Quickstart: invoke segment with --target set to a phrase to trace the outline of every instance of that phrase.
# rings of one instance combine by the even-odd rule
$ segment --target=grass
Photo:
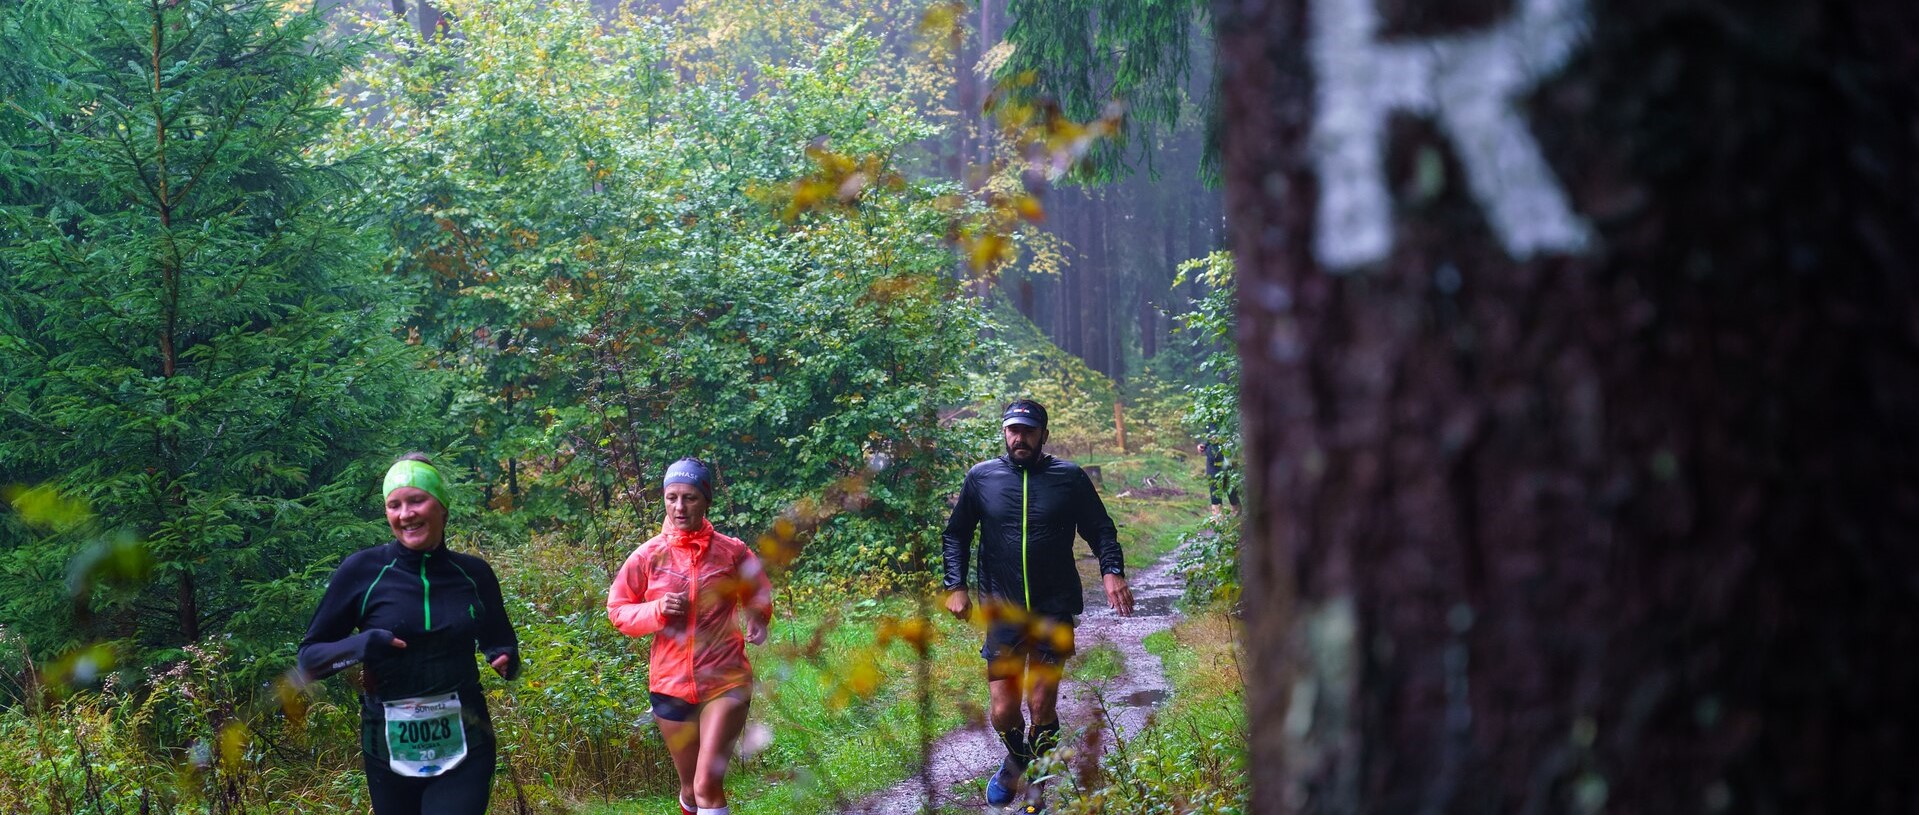
[[[840,812],[846,805],[916,772],[920,741],[956,728],[977,711],[951,702],[984,695],[978,686],[977,633],[928,606],[924,619],[910,597],[892,597],[858,602],[839,609],[806,609],[777,622],[771,641],[750,654],[762,683],[754,697],[752,719],[771,731],[772,745],[735,765],[727,780],[730,803],[738,814]],[[676,790],[669,781],[665,788],[609,805],[588,805],[584,813],[672,812]],[[929,657],[923,661],[911,641],[924,629],[931,632]],[[927,724],[922,732],[919,709],[922,669],[928,701]],[[921,618],[931,625],[929,629],[914,628]]]
[[[1238,623],[1220,608],[1195,612],[1171,629],[1151,634],[1144,640],[1148,650],[1161,658],[1174,685],[1173,698],[1157,713],[1150,727],[1108,758],[1108,785],[1096,795],[1085,795],[1059,808],[1061,815],[1100,813],[1202,812],[1228,815],[1245,811],[1248,790],[1246,768],[1247,725],[1240,668]]]
[[[1115,679],[1124,671],[1124,660],[1119,651],[1111,646],[1102,645],[1097,647],[1079,652],[1069,660],[1066,670],[1066,675],[1074,679],[1092,682],[1103,682]]]
[[[976,630],[909,594],[874,598],[857,586],[783,588],[772,641],[750,652],[764,686],[755,694],[752,720],[771,733],[771,744],[737,764],[727,783],[738,813],[829,813],[914,774],[922,742],[978,717],[985,700]],[[505,760],[492,811],[513,812],[521,795],[534,813],[674,812],[675,777],[656,730],[645,719],[645,643],[625,639],[605,625],[602,607],[609,563],[627,544],[594,548],[566,534],[550,534],[488,551],[502,567],[529,668],[520,683],[486,682]],[[0,750],[0,799],[43,801],[86,795],[86,778],[105,779],[104,795],[138,795],[141,783],[173,788],[179,761],[149,748],[183,739],[108,714],[111,702],[81,702],[34,717],[16,710],[0,718],[0,734],[12,749]],[[297,727],[271,715],[258,722],[277,749],[250,755],[241,781],[261,811],[347,811],[363,806],[364,784],[357,767],[357,710],[344,683],[329,681]],[[1207,517],[1198,461],[1172,450],[1117,454],[1091,450],[1078,460],[1101,468],[1102,494],[1120,530],[1128,566],[1139,569],[1154,562]],[[1190,623],[1178,633],[1148,639],[1181,685],[1159,728],[1232,734],[1243,754],[1243,717],[1236,726],[1219,700],[1237,692],[1237,676],[1217,673],[1233,663]],[[156,686],[165,699],[233,699],[240,691],[196,674]],[[1117,651],[1092,647],[1074,659],[1073,676],[1096,681],[1116,678],[1124,668]],[[175,796],[185,806],[223,779],[193,777]],[[1202,756],[1232,755],[1204,742]],[[217,717],[195,714],[180,721],[205,722]],[[1096,565],[1081,546],[1083,567]]]
[[[1191,456],[1160,450],[1123,454],[1095,451],[1076,461],[1083,466],[1098,466],[1101,473],[1101,496],[1118,528],[1128,569],[1144,568],[1154,563],[1178,545],[1181,534],[1201,524],[1208,515],[1205,480],[1199,463]]]
[[[875,643],[920,612],[911,597],[858,600],[836,608],[809,607],[792,611],[777,623],[772,642],[751,654],[764,686],[755,696],[753,717],[773,732],[772,747],[735,765],[728,778],[729,802],[737,813],[832,813],[917,772],[920,738],[916,673],[922,668],[914,649],[897,640],[882,647]],[[1123,454],[1092,450],[1076,462],[1100,467],[1103,499],[1119,528],[1129,570],[1151,565],[1176,546],[1182,534],[1201,525],[1207,516],[1204,479],[1196,459],[1163,450]],[[935,609],[928,609],[935,637],[927,662],[930,709],[926,737],[935,737],[979,715],[985,696],[976,655],[978,632]],[[1113,680],[1125,669],[1118,651],[1102,646],[1079,653],[1068,671],[1077,679]],[[674,789],[669,788],[582,810],[597,815],[674,811]],[[1086,586],[1097,586],[1097,564],[1081,544],[1080,559]],[[984,783],[977,780],[960,786],[970,790]]]

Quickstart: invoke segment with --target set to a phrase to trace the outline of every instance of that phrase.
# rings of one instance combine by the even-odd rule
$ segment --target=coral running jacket
[[[740,540],[715,532],[709,521],[692,533],[670,528],[638,547],[620,568],[610,588],[607,603],[608,618],[619,631],[631,637],[653,636],[649,661],[649,690],[695,703],[751,682],[752,677],[736,612],[756,615],[763,624],[771,620],[771,585],[756,555]],[[671,620],[661,610],[665,595],[684,591],[690,600],[691,612]]]

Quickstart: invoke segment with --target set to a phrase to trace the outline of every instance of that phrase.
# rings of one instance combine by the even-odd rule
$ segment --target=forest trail
[[[1122,619],[1108,606],[1097,578],[1087,582],[1086,610],[1076,631],[1076,648],[1081,654],[1103,645],[1117,650],[1124,660],[1120,674],[1110,680],[1088,681],[1068,674],[1061,688],[1058,707],[1064,743],[1077,747],[1087,726],[1094,721],[1101,698],[1121,737],[1129,740],[1140,733],[1153,709],[1170,694],[1170,686],[1159,657],[1147,651],[1142,642],[1147,635],[1169,628],[1178,620],[1173,607],[1183,588],[1174,568],[1180,550],[1174,550],[1129,580],[1135,595],[1135,616]],[[969,809],[985,807],[976,783],[957,793],[954,786],[983,778],[995,769],[1005,752],[996,735],[983,724],[949,732],[933,743],[926,771],[865,799],[848,810],[849,815],[911,815],[950,806]],[[984,705],[986,691],[983,680],[977,690],[977,703]]]

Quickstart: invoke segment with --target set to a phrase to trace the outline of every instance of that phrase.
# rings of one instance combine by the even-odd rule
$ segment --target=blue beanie
[[[696,486],[708,500],[713,498],[712,474],[710,468],[697,458],[688,457],[675,462],[667,468],[662,487],[674,484],[688,484]]]

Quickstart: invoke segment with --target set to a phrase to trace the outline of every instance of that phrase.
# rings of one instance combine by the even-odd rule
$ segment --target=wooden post
[[[1126,433],[1123,415],[1123,403],[1116,399],[1114,406],[1114,419],[1117,443],[1121,454],[1127,453]]]

